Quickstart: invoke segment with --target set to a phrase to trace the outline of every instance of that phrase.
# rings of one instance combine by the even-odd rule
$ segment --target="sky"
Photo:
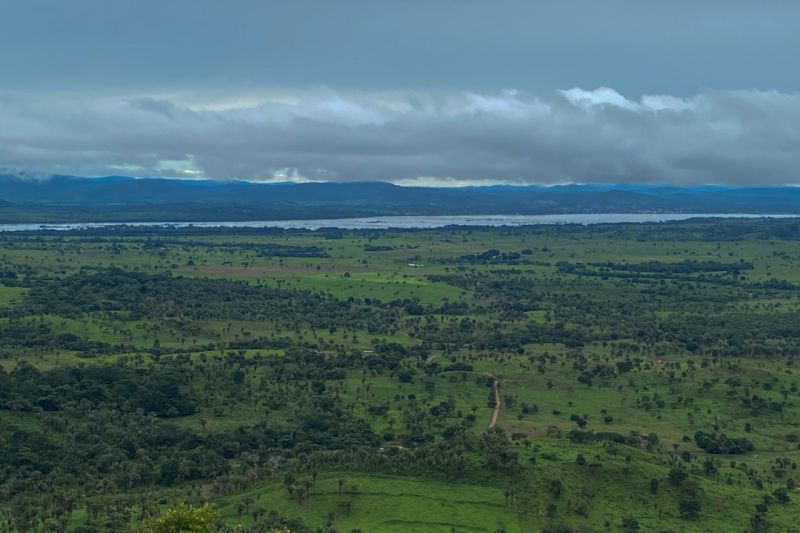
[[[415,0],[259,0],[0,0],[0,172],[40,176],[63,174],[87,176],[120,175],[279,181],[390,181],[401,184],[446,185],[505,183],[636,183],[754,185],[800,184],[800,30],[800,1],[527,0]]]

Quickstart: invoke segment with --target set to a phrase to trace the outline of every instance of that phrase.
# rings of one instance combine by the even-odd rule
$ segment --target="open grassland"
[[[5,235],[0,254],[0,531],[118,531],[133,527],[145,516],[179,502],[216,502],[221,526],[256,531],[283,525],[294,531],[797,531],[800,399],[797,359],[800,343],[800,234],[793,220],[719,220],[661,224],[510,228],[452,228],[412,231],[247,231],[150,228]]]

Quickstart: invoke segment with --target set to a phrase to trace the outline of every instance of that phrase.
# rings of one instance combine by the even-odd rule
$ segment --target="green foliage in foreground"
[[[191,507],[184,504],[180,504],[169,509],[162,515],[148,518],[143,521],[137,530],[141,533],[210,533],[216,529],[215,525],[217,516],[215,507],[208,504],[198,507]]]

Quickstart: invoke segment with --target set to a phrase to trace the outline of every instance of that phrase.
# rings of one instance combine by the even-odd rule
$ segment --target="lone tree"
[[[139,533],[210,533],[215,530],[215,523],[217,516],[217,511],[214,505],[208,504],[198,507],[192,507],[185,504],[179,504],[162,515],[146,519],[138,529]]]

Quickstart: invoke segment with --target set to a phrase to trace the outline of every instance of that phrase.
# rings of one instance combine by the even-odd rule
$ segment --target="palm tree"
[[[235,506],[235,510],[237,514],[237,517],[240,521],[242,516],[246,511],[247,513],[247,504],[243,501],[238,501]]]

